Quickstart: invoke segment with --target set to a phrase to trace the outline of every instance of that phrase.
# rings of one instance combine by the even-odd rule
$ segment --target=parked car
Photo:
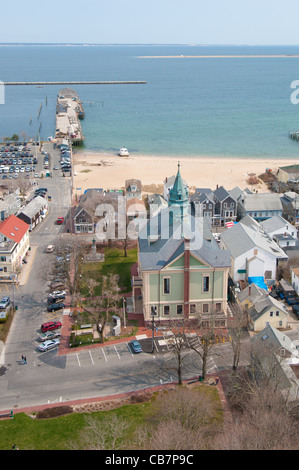
[[[56,339],[52,339],[54,340],[48,340],[39,345],[38,348],[40,351],[44,352],[54,348],[58,347],[59,343],[60,345],[60,340]]]
[[[56,221],[57,226],[58,225],[62,225],[64,221],[64,217],[58,217]]]
[[[288,305],[295,305],[299,303],[297,298],[293,297],[286,297],[286,299],[285,299]]]
[[[60,303],[65,299],[65,295],[61,295],[53,296],[49,295],[48,298],[48,304]]]
[[[50,285],[51,289],[65,288],[65,284],[63,280],[54,280],[56,281],[52,281]]]
[[[52,297],[59,296],[66,296],[66,291],[64,290],[55,290],[48,295],[50,296],[54,296]]]
[[[297,317],[299,320],[299,305],[297,304],[296,304],[292,306],[292,310],[293,312]]]
[[[140,344],[137,340],[133,340],[129,342],[129,345],[133,352],[136,353],[140,353],[142,352],[142,348]]]
[[[59,298],[61,297],[55,297],[49,296],[47,300],[48,304],[48,305],[59,304],[63,302],[65,297],[66,296]]]
[[[279,299],[279,294],[275,291],[277,290],[273,290],[270,292],[270,296],[271,296],[275,299]]]
[[[47,310],[50,312],[62,309],[66,306],[65,305],[64,303],[54,303],[50,305],[48,305]]]
[[[57,321],[48,321],[50,322],[46,322],[41,325],[41,331],[44,332],[53,330],[58,329],[62,327],[62,323]]]
[[[55,245],[48,245],[47,249],[46,250],[47,253],[52,253],[53,252],[55,247],[53,246]]]
[[[47,340],[50,340],[58,337],[61,336],[61,331],[59,330],[52,330],[48,331],[47,331],[44,333],[39,335],[39,340],[43,342]]]
[[[3,297],[0,302],[0,309],[4,309],[8,307],[10,304],[10,297],[6,296],[7,297]]]

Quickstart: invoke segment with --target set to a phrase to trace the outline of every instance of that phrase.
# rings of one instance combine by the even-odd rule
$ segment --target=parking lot
[[[34,177],[37,173],[39,177],[42,170],[42,160],[38,145],[33,145],[23,144],[21,145],[3,145],[0,148],[0,173],[2,179],[18,179],[23,173],[26,178]]]
[[[45,142],[41,148],[38,142],[33,142],[29,144],[25,143],[15,145],[0,143],[0,178],[6,180],[20,179],[21,178],[30,179],[44,177],[51,175],[55,177],[55,173],[68,172],[70,171],[71,165],[69,158],[68,160],[69,155],[64,155],[62,161],[62,156],[60,151],[56,150],[51,142]]]

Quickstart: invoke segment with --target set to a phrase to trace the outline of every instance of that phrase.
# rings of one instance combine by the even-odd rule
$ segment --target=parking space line
[[[79,366],[80,368],[81,366],[79,358],[78,353],[76,353],[77,358]]]
[[[117,354],[119,359],[120,359],[120,356],[114,344],[114,348]]]
[[[94,361],[90,350],[89,349],[89,354],[92,362],[94,366]]]
[[[106,362],[107,362],[107,360],[104,350],[104,348],[101,348]]]
[[[132,352],[130,346],[129,348],[129,344],[127,342],[126,344],[128,349],[132,357],[135,357]]]

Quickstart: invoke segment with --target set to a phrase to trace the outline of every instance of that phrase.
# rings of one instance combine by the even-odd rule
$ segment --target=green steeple
[[[169,206],[174,206],[177,208],[176,215],[183,216],[187,213],[189,205],[188,195],[184,185],[184,183],[180,173],[180,162],[178,162],[178,169],[175,181],[173,187],[169,193]]]

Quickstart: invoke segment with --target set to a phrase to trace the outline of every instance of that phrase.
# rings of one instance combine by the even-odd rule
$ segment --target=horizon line
[[[244,47],[244,46],[251,47],[286,47],[290,46],[295,47],[299,46],[299,44],[262,44],[240,43],[110,43],[76,42],[0,42],[0,46],[13,46],[18,45],[27,46],[32,46],[36,45],[43,46],[61,45],[62,46],[188,46],[192,47],[199,46],[203,47],[214,46],[221,46],[223,47],[227,46]]]

